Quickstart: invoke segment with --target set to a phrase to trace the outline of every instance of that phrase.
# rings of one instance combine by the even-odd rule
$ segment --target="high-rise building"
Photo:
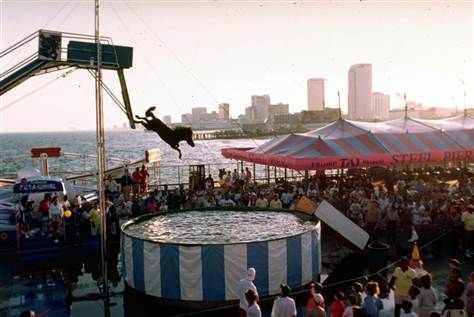
[[[308,107],[308,111],[320,111],[324,110],[325,106],[325,79],[319,78],[315,78],[313,79],[309,79],[307,82]]]
[[[348,114],[349,119],[363,120],[372,118],[372,106],[371,108],[372,100],[372,64],[357,64],[351,66],[348,73]]]
[[[389,118],[390,104],[390,96],[382,93],[380,92],[374,92],[372,96],[372,119],[379,120],[386,120]]]
[[[169,125],[173,122],[171,122],[172,120],[170,115],[166,115],[164,116],[163,117],[163,122],[168,125]]]
[[[251,105],[254,106],[260,106],[269,105],[270,103],[270,96],[268,95],[254,95],[252,96],[251,97]]]
[[[268,117],[268,107],[270,104],[270,96],[268,95],[252,95],[251,98],[252,107],[254,108],[254,120],[260,120],[262,121],[267,119]]]
[[[222,103],[220,104],[219,105],[218,114],[218,118],[222,120],[229,121],[230,117],[229,108],[230,110],[230,105],[227,103]]]
[[[192,122],[198,122],[202,119],[200,118],[206,115],[205,114],[207,113],[207,108],[205,107],[196,107],[191,109],[192,111]]]

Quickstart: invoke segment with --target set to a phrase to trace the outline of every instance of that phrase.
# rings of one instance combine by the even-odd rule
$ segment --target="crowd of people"
[[[271,183],[256,183],[249,169],[228,171],[220,170],[217,181],[209,174],[201,185],[195,188],[186,188],[182,185],[171,190],[166,186],[150,189],[148,185],[148,173],[145,166],[130,174],[127,169],[123,176],[116,179],[109,175],[105,181],[106,197],[107,235],[118,240],[121,225],[133,217],[146,213],[157,213],[169,210],[196,208],[223,207],[240,207],[280,209],[294,209],[303,196],[319,204],[324,199],[369,233],[371,243],[385,243],[389,245],[392,257],[397,258],[409,254],[414,243],[425,243],[448,232],[452,234],[453,247],[462,250],[467,260],[472,258],[474,233],[474,176],[466,170],[428,168],[402,171],[387,171],[384,177],[375,180],[363,172],[330,177],[321,172],[297,181],[278,179]],[[62,200],[56,195],[46,194],[36,210],[26,198],[21,198],[16,218],[26,238],[38,232],[59,238],[62,229],[67,240],[73,240],[78,236],[100,234],[101,215],[97,204],[82,203],[79,197],[70,202],[66,196]],[[401,260],[399,268],[394,271],[389,285],[395,290],[395,316],[411,317],[416,316],[439,316],[433,311],[438,301],[432,290],[430,275],[414,276],[410,268],[405,266],[405,260]],[[364,287],[355,284],[353,294],[337,293],[327,308],[318,283],[312,287],[307,316],[378,316],[382,306],[378,297],[379,285],[375,282],[370,282]],[[455,264],[450,269],[449,281],[445,291],[446,301],[441,316],[457,316],[454,311],[468,311],[470,317],[474,312],[473,302],[474,286],[472,273],[467,288],[461,279],[460,270]],[[274,303],[272,316],[293,316],[293,306],[288,285],[282,285],[280,299]],[[241,315],[259,316],[258,293],[256,287],[242,293],[241,304]],[[434,248],[430,251],[435,255],[441,251]],[[461,292],[469,302],[461,300]],[[289,314],[280,314],[281,309]]]
[[[361,316],[368,317],[390,316],[401,317],[451,317],[474,316],[474,272],[470,273],[467,284],[462,280],[460,262],[456,259],[449,259],[449,273],[447,277],[442,302],[432,285],[432,275],[425,271],[417,271],[411,267],[408,258],[402,257],[394,271],[388,284],[390,289],[394,292],[394,308],[384,307],[383,300],[379,297],[380,293],[379,283],[373,280],[366,283],[365,288],[360,282],[354,282],[349,290],[336,292],[331,300],[326,301],[323,295],[323,286],[319,283],[311,283],[305,309],[303,314],[307,317],[357,317]],[[240,280],[239,285],[240,298],[239,305],[239,317],[262,317],[259,305],[258,286],[253,283],[256,273],[255,268],[248,268],[246,277]],[[280,284],[281,293],[273,302],[271,313],[271,317],[297,317],[297,311],[295,300],[290,296],[291,288],[285,284]]]
[[[236,169],[232,171],[220,170],[217,182],[210,174],[204,181],[201,187],[193,188],[186,188],[182,185],[170,191],[167,186],[150,191],[142,197],[127,194],[127,189],[119,190],[120,186],[110,187],[112,199],[121,206],[127,206],[128,212],[122,215],[134,216],[142,212],[151,213],[177,209],[184,209],[218,207],[242,207],[280,209],[295,209],[301,197],[307,197],[317,203],[326,200],[370,234],[370,243],[384,242],[390,245],[392,256],[408,255],[414,242],[425,243],[447,232],[452,232],[455,247],[463,250],[467,259],[473,256],[474,224],[474,176],[466,171],[435,169],[423,169],[402,172],[392,171],[380,181],[376,182],[365,174],[346,175],[337,177],[328,177],[323,173],[317,173],[311,177],[300,181],[291,182],[284,179],[275,179],[275,183],[257,183],[253,181],[251,172],[247,168],[239,173]],[[441,251],[433,248],[431,252],[435,255]]]
[[[109,231],[115,233],[123,222],[142,213],[154,213],[168,210],[219,207],[242,207],[280,209],[295,209],[302,196],[312,200],[317,204],[323,200],[327,201],[370,234],[370,243],[384,242],[390,245],[392,255],[399,256],[408,254],[414,241],[426,242],[448,231],[453,233],[453,239],[456,247],[464,250],[466,258],[471,258],[473,254],[474,226],[474,179],[472,174],[441,169],[421,169],[413,171],[391,171],[380,181],[376,182],[364,173],[334,177],[328,177],[322,172],[317,172],[311,177],[292,182],[284,179],[275,179],[275,183],[257,183],[252,180],[252,174],[248,168],[239,172],[235,169],[232,171],[220,170],[217,182],[209,173],[200,186],[186,189],[183,185],[171,190],[166,185],[149,190],[148,181],[149,175],[145,165],[130,174],[127,168],[121,177],[117,179],[108,174],[104,184],[107,198],[107,213],[111,223]],[[80,226],[90,225],[91,234],[97,234],[101,218],[97,206],[81,203],[80,197],[69,202],[67,197],[61,198],[47,193],[35,211],[32,207],[32,203],[23,198],[18,206],[17,217],[26,238],[30,236],[36,231],[56,235],[60,234],[61,224]],[[435,255],[440,252],[434,248],[432,251]]]

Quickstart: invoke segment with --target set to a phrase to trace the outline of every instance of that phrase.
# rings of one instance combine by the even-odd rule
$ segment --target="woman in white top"
[[[257,296],[254,290],[250,289],[244,294],[248,303],[248,307],[246,317],[261,317],[261,311],[259,306],[256,301],[257,300]]]

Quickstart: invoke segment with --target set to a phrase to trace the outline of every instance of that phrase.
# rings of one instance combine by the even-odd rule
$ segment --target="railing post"
[[[255,184],[256,180],[256,165],[257,164],[253,163],[253,181]]]

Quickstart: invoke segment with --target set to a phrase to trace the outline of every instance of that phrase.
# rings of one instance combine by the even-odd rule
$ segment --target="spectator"
[[[474,317],[474,272],[471,272],[469,277],[470,281],[466,289],[467,308],[467,312],[469,317]]]
[[[255,291],[251,289],[249,289],[245,294],[246,301],[248,302],[248,308],[246,316],[249,317],[261,317],[261,311],[259,306],[257,302],[258,297]]]
[[[142,182],[142,180],[141,175],[139,167],[136,167],[134,172],[132,174],[132,186],[133,196],[135,197],[139,197],[140,189]]]
[[[268,202],[266,198],[264,198],[262,194],[259,194],[255,204],[255,207],[260,208],[267,208],[268,206]]]
[[[461,278],[461,272],[459,268],[453,267],[450,271],[448,282],[445,289],[444,293],[447,297],[448,301],[449,300],[461,297],[464,291],[465,286],[463,281]]]
[[[253,282],[255,280],[256,270],[251,267],[247,269],[246,277],[245,278],[240,280],[239,285],[239,289],[240,299],[239,306],[240,316],[243,317],[247,316],[247,312],[249,307],[249,303],[246,299],[246,295],[247,291],[251,290],[255,292],[254,293],[256,297],[256,301],[258,301],[258,294],[257,289]]]
[[[399,317],[400,313],[401,305],[404,300],[410,300],[410,297],[408,293],[410,288],[413,284],[413,281],[416,277],[416,271],[408,267],[409,260],[405,257],[400,260],[400,264],[395,270],[389,283],[390,288],[394,289],[395,297],[395,317]]]
[[[350,305],[346,306],[343,314],[343,317],[354,317],[354,309],[358,309],[360,308],[357,304],[356,306],[357,299],[355,295],[354,294],[350,294],[348,298],[349,304]]]
[[[269,208],[274,209],[282,209],[282,203],[280,199],[278,194],[274,194],[273,197],[274,198],[270,201]]]
[[[146,193],[148,190],[149,174],[145,165],[146,164],[142,164],[139,174],[140,176],[140,193]]]
[[[290,288],[286,284],[282,284],[280,287],[281,292],[280,295],[274,302],[271,315],[273,317],[296,317],[297,314],[295,302],[290,296],[289,298]]]
[[[401,306],[403,311],[401,315],[399,316],[404,317],[418,317],[418,315],[414,312],[412,312],[412,306],[413,306],[411,301],[403,301]]]
[[[432,278],[431,274],[424,274],[420,279],[421,289],[420,287],[420,292],[417,298],[418,300],[418,307],[416,311],[419,317],[429,317],[431,313],[435,308],[437,300],[437,296],[435,291],[432,285]]]
[[[465,249],[465,254],[467,258],[471,258],[474,253],[472,249],[472,241],[474,238],[474,205],[471,204],[467,206],[467,210],[466,211],[462,213],[462,217],[461,219],[464,225],[464,229],[465,243],[464,241]]]
[[[307,311],[307,313],[306,317],[326,317],[325,311],[323,305],[324,307],[324,299],[322,295],[317,293],[316,293],[313,298],[314,302],[314,305],[311,311]]]
[[[366,293],[367,295],[364,300],[362,308],[362,312],[368,317],[379,317],[379,312],[383,309],[383,305],[382,301],[378,297],[379,292],[380,294],[379,288],[377,282],[371,281],[366,286]]]
[[[344,313],[345,309],[345,306],[343,301],[344,299],[344,293],[340,292],[336,292],[334,296],[334,300],[332,303],[330,307],[330,316],[333,317],[342,317]]]

